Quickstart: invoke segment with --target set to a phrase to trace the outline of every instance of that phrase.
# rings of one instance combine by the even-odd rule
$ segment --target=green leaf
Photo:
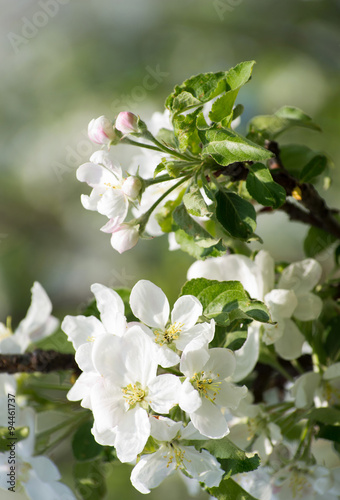
[[[289,106],[284,106],[272,115],[263,115],[255,117],[249,122],[249,133],[253,134],[257,132],[261,134],[265,139],[273,140],[281,134],[295,126],[307,128],[318,131],[321,130],[319,126],[313,122],[311,118],[301,110],[297,108]]]
[[[76,491],[80,498],[84,500],[92,499],[90,500],[102,500],[105,496],[107,491],[104,470],[104,465],[102,460],[94,460],[87,462],[80,462],[75,464],[74,469],[74,475]]]
[[[265,206],[276,208],[280,207],[285,202],[286,194],[285,189],[274,181],[268,168],[264,165],[260,163],[256,163],[250,167],[246,182],[246,186],[249,193],[255,200]]]
[[[185,115],[176,115],[173,120],[174,129],[176,137],[177,137],[180,151],[186,151],[188,148],[193,154],[197,154],[201,153],[200,142],[200,138],[197,131],[196,124],[196,120],[199,113],[201,112],[202,108],[200,107],[192,113]]]
[[[163,232],[169,232],[173,231],[173,221],[172,216],[175,209],[179,206],[182,201],[183,193],[184,195],[185,190],[182,190],[181,192],[175,200],[168,200],[163,206],[156,214],[155,217],[157,221]]]
[[[244,490],[240,485],[230,478],[224,478],[218,487],[208,488],[206,489],[210,495],[220,500],[257,500],[257,499]]]
[[[0,427],[0,453],[8,453],[10,449],[9,446],[13,441],[16,444],[21,441],[25,439],[29,436],[30,431],[29,427],[15,427],[15,431],[9,431],[8,427]],[[11,425],[11,421],[9,419],[9,425]],[[13,422],[15,424],[15,418]]]
[[[204,260],[208,257],[218,257],[224,255],[227,250],[220,240],[217,244],[210,246],[212,247],[204,248],[196,244],[193,237],[188,235],[185,231],[181,229],[177,229],[175,232],[175,237],[176,241],[180,246],[182,251],[186,252],[197,260]]]
[[[208,280],[204,278],[198,278],[189,281],[183,287],[181,291],[181,295],[194,295],[202,303],[204,316],[209,319],[214,318],[218,325],[224,326],[228,325],[230,319],[235,320],[233,312],[240,309],[241,315],[247,319],[255,319],[259,321],[266,322],[270,322],[270,316],[267,307],[261,302],[250,298],[248,293],[244,289],[241,283],[237,281],[224,281]]]
[[[209,234],[201,225],[191,218],[186,209],[183,203],[174,210],[173,214],[173,218],[176,224],[184,231],[190,236],[191,236],[196,244],[204,248],[208,248],[218,243],[218,241]]]
[[[215,195],[217,204],[216,211],[216,217],[221,226],[232,236],[244,240],[248,240],[251,235],[253,234],[256,227],[256,213],[253,205],[233,192],[224,189],[218,191]]]
[[[89,460],[92,459],[100,454],[103,448],[103,447],[96,442],[91,432],[93,422],[86,422],[78,428],[73,437],[72,442],[72,448],[75,458],[79,461]]]
[[[248,472],[257,469],[261,463],[258,455],[254,453],[247,453],[239,448],[226,437],[219,439],[215,439],[203,442],[197,440],[195,445],[198,450],[205,449],[218,459],[227,475],[232,475],[238,473]]]
[[[235,67],[226,72],[208,73],[196,75],[183,82],[183,84],[176,86],[173,93],[166,99],[166,107],[174,114],[180,113],[186,110],[200,105],[212,99],[222,93],[237,90],[249,80],[254,65],[254,61],[247,61],[239,64]],[[234,101],[236,99],[237,93],[236,93]]]
[[[171,148],[176,149],[178,148],[178,142],[175,136],[174,131],[169,129],[163,128],[161,128],[158,133],[156,137],[157,140],[162,143]]]
[[[303,168],[301,172],[300,177],[301,182],[310,182],[316,178],[319,175],[326,169],[328,162],[326,155],[317,155]]]
[[[206,216],[210,216],[212,213],[211,209],[207,205],[201,193],[200,189],[196,184],[190,187],[189,192],[185,194],[183,198],[183,202],[188,213],[192,215],[201,217]]]
[[[327,425],[325,426],[321,426],[319,431],[316,437],[325,439],[338,443],[340,443],[340,425]],[[338,420],[337,424],[339,424],[340,420]]]
[[[227,129],[218,128],[215,124],[207,130],[198,131],[204,146],[202,153],[204,155],[210,155],[219,165],[226,166],[237,161],[263,161],[268,159],[274,155],[271,152],[251,141],[241,136],[234,131]]]
[[[304,241],[304,250],[307,257],[314,257],[325,250],[338,239],[334,236],[321,229],[311,226],[308,231],[307,235]]]
[[[340,410],[333,408],[315,408],[309,411],[305,417],[312,421],[317,422],[324,424],[331,425],[339,425],[340,421]],[[339,427],[338,426],[340,432],[340,425]]]

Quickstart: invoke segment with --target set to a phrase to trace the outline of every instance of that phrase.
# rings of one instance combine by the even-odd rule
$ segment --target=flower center
[[[289,485],[292,491],[292,494],[293,498],[302,497],[306,487],[309,488],[311,485],[307,479],[306,478],[302,471],[294,470],[293,469],[290,480]]]
[[[214,380],[210,371],[208,375],[203,371],[194,374],[190,381],[194,388],[198,391],[200,396],[205,398],[214,403],[216,396],[220,389],[221,382]],[[219,374],[216,375],[219,377]]]
[[[179,468],[185,468],[183,461],[186,460],[187,462],[191,462],[191,460],[185,458],[185,450],[182,449],[170,443],[169,447],[170,449],[170,453],[169,455],[165,455],[164,458],[168,458],[167,468],[168,467],[174,462],[175,459],[176,465],[176,470]]]
[[[178,339],[184,325],[183,323],[176,323],[176,322],[172,324],[164,331],[156,330],[154,332],[156,338],[155,340],[157,344],[162,345],[168,345],[174,343],[172,342]]]
[[[124,399],[125,399],[129,409],[133,408],[138,404],[142,404],[142,406],[147,408],[149,404],[144,401],[145,396],[147,396],[147,390],[143,389],[140,383],[136,382],[134,385],[130,384],[123,388],[122,389]]]

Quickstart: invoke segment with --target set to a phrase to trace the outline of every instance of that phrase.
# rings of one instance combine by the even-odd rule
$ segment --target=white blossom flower
[[[241,364],[237,366],[235,373],[234,380],[239,381],[251,372],[257,361],[259,353],[259,332],[263,329],[263,341],[267,344],[273,343],[278,354],[285,359],[294,359],[300,356],[305,338],[291,318],[295,318],[302,321],[308,321],[317,318],[321,312],[322,302],[320,298],[310,292],[321,278],[321,267],[318,262],[312,259],[308,259],[289,265],[283,272],[278,284],[278,289],[274,289],[274,262],[268,252],[262,250],[256,256],[254,261],[242,255],[230,255],[196,262],[188,269],[188,279],[201,277],[223,281],[234,280],[240,281],[251,297],[261,300],[267,305],[275,325],[261,325],[253,321],[248,332],[248,337],[242,348],[235,353],[237,361],[240,357]]]
[[[172,407],[177,404],[180,385],[180,379],[172,374],[156,375],[158,364],[154,344],[139,326],[132,326],[123,337],[108,334],[100,336],[95,343],[92,354],[92,359],[95,370],[102,376],[92,388],[90,398],[95,421],[94,434],[96,439],[102,444],[106,434],[115,442],[109,441],[115,446],[118,458],[123,462],[128,462],[136,459],[137,455],[142,452],[150,433],[149,410],[166,415]]]
[[[129,203],[129,186],[131,181],[123,177],[121,166],[114,165],[110,159],[107,151],[100,150],[96,152],[90,157],[90,161],[80,166],[77,170],[77,179],[82,182],[85,182],[93,188],[90,195],[82,195],[81,198],[82,205],[88,210],[97,211],[101,214],[105,215],[109,218],[114,218],[118,217],[121,222],[125,219],[128,211]]]
[[[316,407],[325,407],[335,405],[339,405],[340,401],[340,361],[328,367],[323,374],[316,372],[311,372],[301,375],[295,382],[291,390],[294,400],[296,408],[307,408],[315,404]]]
[[[126,318],[124,314],[124,304],[117,292],[101,284],[93,284],[91,288],[96,300],[97,307],[100,313],[100,320],[93,316],[86,317],[82,315],[76,316],[66,316],[62,323],[62,329],[66,334],[76,350],[75,358],[79,366],[83,372],[78,378],[68,393],[67,398],[72,401],[82,400],[81,405],[86,408],[91,408],[90,393],[93,386],[100,377],[92,362],[92,353],[94,345],[97,339],[106,334],[120,336],[124,335],[127,330],[127,325]]]
[[[208,349],[204,347],[199,349],[187,349],[183,352],[180,364],[180,369],[186,378],[181,387],[179,406],[188,413],[195,428],[202,434],[213,439],[222,438],[230,432],[224,413],[226,409],[236,409],[247,392],[247,388],[234,385],[230,380],[236,364],[235,357],[232,351],[224,348],[216,348]]]
[[[149,281],[145,280],[140,280],[132,289],[130,297],[130,304],[133,314],[146,325],[152,329],[144,328],[145,333],[157,344],[157,355],[159,364],[164,367],[168,367],[179,363],[179,356],[175,353],[173,349],[177,349],[183,351],[191,342],[195,342],[196,347],[202,346],[211,341],[214,335],[214,322],[208,323],[196,323],[202,314],[203,309],[201,304],[197,298],[191,295],[186,295],[179,298],[175,303],[171,314],[171,318],[169,323],[170,308],[168,300],[164,293],[160,288]]]
[[[120,218],[118,217],[114,217],[107,222],[101,229],[101,231],[111,234],[111,246],[121,254],[122,253],[134,247],[137,243],[139,239],[139,225],[135,226],[131,224],[127,223],[121,223]]]
[[[33,342],[39,341],[55,332],[59,324],[59,320],[51,315],[52,305],[50,300],[40,283],[35,282],[31,290],[32,296],[31,304],[24,319],[19,324],[17,328],[13,333],[9,325],[0,324],[0,353],[7,354],[15,354],[24,353],[28,346]]]
[[[184,472],[197,481],[205,483],[209,487],[218,486],[224,473],[217,459],[204,449],[200,453],[192,446],[185,446],[181,444],[181,440],[201,440],[207,439],[199,433],[190,422],[185,428],[181,422],[176,422],[164,417],[151,417],[151,436],[161,443],[161,447],[153,454],[143,455],[134,468],[131,474],[131,481],[134,487],[143,494],[149,493],[151,489],[156,487],[167,477],[179,470]]]

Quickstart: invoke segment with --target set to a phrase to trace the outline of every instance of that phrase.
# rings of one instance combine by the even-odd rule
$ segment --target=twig
[[[73,354],[68,354],[57,352],[53,350],[45,350],[37,349],[32,352],[21,354],[0,354],[0,373],[7,373],[11,374],[16,373],[31,373],[35,372],[48,373],[55,371],[66,370],[71,370],[77,375],[81,373]]]

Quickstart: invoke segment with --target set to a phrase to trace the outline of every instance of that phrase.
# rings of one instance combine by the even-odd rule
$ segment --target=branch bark
[[[66,370],[71,370],[77,375],[81,373],[73,354],[60,353],[53,350],[45,350],[37,349],[32,352],[21,354],[0,354],[0,373],[7,373],[11,374],[18,373],[31,373],[35,372],[48,373],[55,371]]]

